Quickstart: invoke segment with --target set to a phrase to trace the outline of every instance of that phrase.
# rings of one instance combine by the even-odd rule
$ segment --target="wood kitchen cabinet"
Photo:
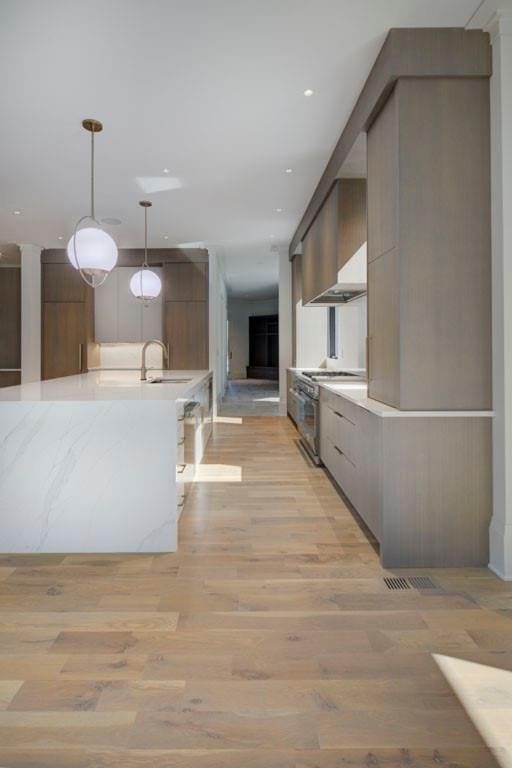
[[[21,355],[21,269],[17,267],[0,267],[0,387],[16,385],[20,383]]]
[[[209,368],[208,339],[208,302],[191,300],[192,301],[165,301],[164,338],[169,350],[169,368],[173,370],[201,370]]]
[[[335,184],[302,242],[302,301],[307,304],[338,283],[338,272],[366,240],[366,181],[362,179],[338,179]]]
[[[488,563],[489,548],[488,527],[490,522],[492,493],[491,432],[492,420],[488,417],[427,415],[423,416],[379,415],[357,405],[341,395],[322,387],[320,391],[320,456],[335,481],[379,542],[381,561],[385,567],[445,567],[482,566]]]
[[[186,260],[167,263],[163,266],[164,282],[163,292],[164,302],[163,333],[165,342],[169,348],[169,368],[179,370],[209,369],[209,274],[208,255],[205,250],[203,260]]]
[[[368,131],[368,252],[369,396],[404,410],[485,410],[491,408],[491,263],[490,234],[489,86],[488,78],[401,78]]]
[[[48,379],[77,374],[87,370],[91,348],[94,341],[94,296],[93,289],[86,285],[78,272],[68,263],[64,262],[65,254],[61,256],[61,260],[45,263],[45,258],[52,258],[48,251],[42,253],[42,379]]]

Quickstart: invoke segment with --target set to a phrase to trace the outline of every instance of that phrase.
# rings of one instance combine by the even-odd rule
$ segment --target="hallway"
[[[295,430],[286,418],[248,418],[239,423],[218,423],[180,523],[179,553],[168,555],[91,555],[1,556],[0,569],[0,765],[10,768],[251,768],[431,767],[486,768],[497,765],[434,661],[432,652],[512,670],[511,621],[512,585],[497,581],[487,570],[430,572],[436,589],[389,592],[376,553],[322,470],[310,468],[297,448]],[[511,700],[484,686],[474,697],[505,725],[511,710]]]
[[[277,416],[279,412],[279,382],[265,379],[240,379],[236,380],[228,380],[226,391],[219,410],[219,415],[224,416]]]

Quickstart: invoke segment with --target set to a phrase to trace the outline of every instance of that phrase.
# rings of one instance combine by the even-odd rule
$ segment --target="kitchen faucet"
[[[169,365],[169,357],[168,348],[164,345],[162,341],[156,339],[145,341],[142,350],[141,373],[140,381],[147,381],[146,353],[146,349],[152,344],[158,344],[162,349],[165,362]]]

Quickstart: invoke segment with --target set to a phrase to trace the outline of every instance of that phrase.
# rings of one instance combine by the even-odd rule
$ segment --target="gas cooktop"
[[[363,377],[359,374],[351,372],[330,370],[319,372],[303,371],[302,375],[314,381],[325,379],[334,379],[355,377],[356,378],[361,378]]]

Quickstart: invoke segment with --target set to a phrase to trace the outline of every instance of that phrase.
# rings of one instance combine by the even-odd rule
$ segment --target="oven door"
[[[299,431],[307,444],[310,450],[316,456],[318,452],[317,449],[318,410],[318,401],[304,393],[301,393],[304,401],[303,410]]]

